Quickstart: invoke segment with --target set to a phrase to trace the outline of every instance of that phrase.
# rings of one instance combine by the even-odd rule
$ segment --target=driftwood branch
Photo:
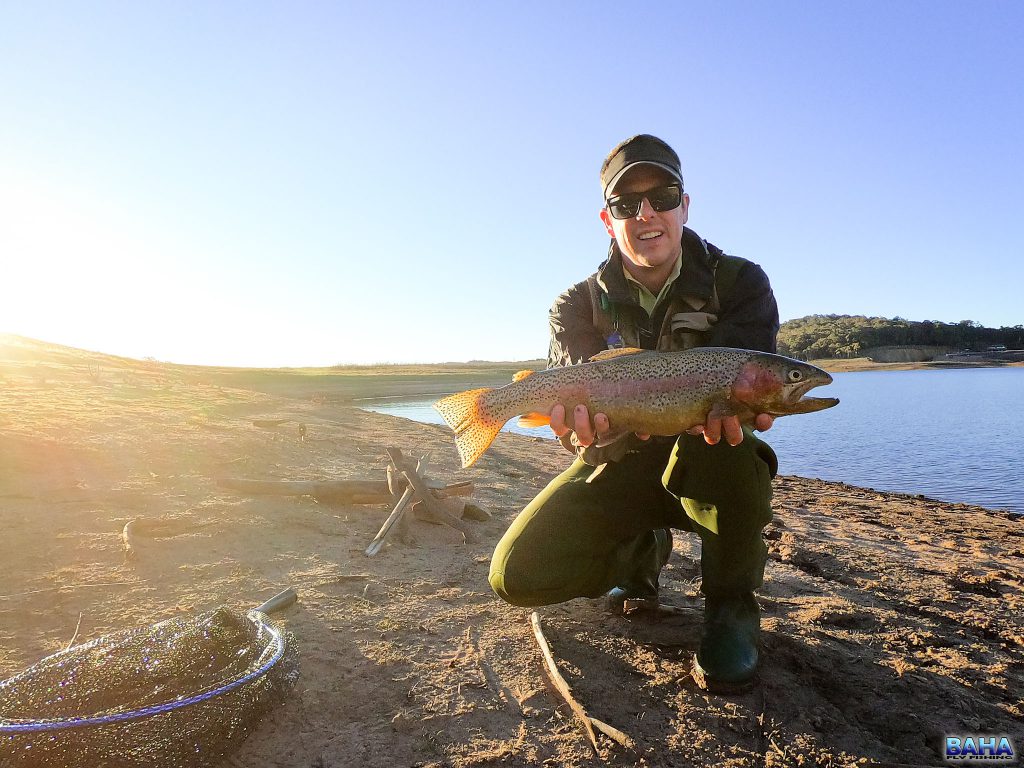
[[[444,505],[431,493],[420,473],[416,470],[403,469],[402,475],[416,492],[423,506],[433,521],[445,524],[462,532],[467,542],[475,540],[473,532],[469,526],[446,509]]]
[[[556,689],[571,709],[583,727],[595,755],[599,754],[596,736],[591,720],[582,706],[573,696],[567,683],[559,671],[549,645],[542,631],[539,614],[535,611],[531,615],[531,622],[535,636],[540,647],[545,663],[545,668],[549,678]]]
[[[426,482],[435,496],[446,497],[462,497],[471,496],[475,491],[475,487],[472,481],[465,481],[457,483],[442,485],[439,488],[434,480],[427,478]],[[489,514],[486,519],[490,519]]]
[[[406,508],[415,495],[415,488],[409,483],[379,531],[363,553],[370,558],[380,552],[392,530],[396,528],[404,513]],[[416,470],[421,471],[425,469],[429,454],[425,454],[416,465]],[[401,453],[396,449],[389,449],[389,456],[393,450],[400,461]]]
[[[397,471],[401,468],[405,460],[403,453],[398,447],[387,447],[385,451],[393,468]]]
[[[629,736],[620,730],[594,717],[589,718],[592,725],[598,730],[625,748],[636,751],[636,744]]]
[[[408,487],[396,503],[393,509],[377,534],[365,550],[364,554],[369,557],[374,556],[380,552],[384,545],[388,536],[398,523],[406,508],[414,495],[414,490]]]
[[[401,494],[398,484],[397,471],[393,463],[389,463],[386,468],[386,478],[388,489],[393,498],[398,498]]]

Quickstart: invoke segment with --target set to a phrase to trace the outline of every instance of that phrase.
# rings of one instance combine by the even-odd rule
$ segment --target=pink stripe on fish
[[[588,388],[592,396],[603,398],[627,398],[640,397],[651,394],[664,394],[680,391],[695,390],[707,385],[707,376],[695,375],[684,375],[680,376],[645,379],[632,379],[621,381],[599,380],[591,383]]]

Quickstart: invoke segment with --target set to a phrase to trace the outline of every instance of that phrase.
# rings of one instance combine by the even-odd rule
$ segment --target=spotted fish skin
[[[675,435],[706,421],[708,414],[734,415],[749,424],[759,412],[777,416],[821,410],[838,404],[835,398],[806,398],[802,396],[813,387],[832,383],[830,374],[808,363],[769,353],[724,347],[706,347],[677,352],[661,353],[631,349],[602,352],[588,364],[517,373],[512,383],[500,388],[471,390],[446,397],[433,405],[454,432],[463,468],[470,466],[484,453],[504,424],[515,415],[525,415],[521,422],[533,425],[545,423],[553,406],[560,403],[568,411],[583,403],[591,414],[605,412],[616,437],[628,431],[659,435]]]

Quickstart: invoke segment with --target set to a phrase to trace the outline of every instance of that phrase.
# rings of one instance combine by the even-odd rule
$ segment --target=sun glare
[[[160,244],[160,233],[149,233],[128,213],[84,190],[50,187],[24,179],[0,181],[0,205],[5,214],[0,219],[0,253],[4,254],[5,289],[0,312],[0,331],[101,351],[121,351],[146,356],[145,334],[152,331],[154,323],[168,323],[168,297],[173,295],[183,279],[167,266],[174,263],[169,252]]]

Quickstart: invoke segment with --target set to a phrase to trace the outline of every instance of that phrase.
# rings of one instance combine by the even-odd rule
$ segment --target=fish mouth
[[[830,376],[825,380],[820,379],[816,380],[812,379],[789,387],[781,408],[779,415],[810,413],[833,407],[840,402],[838,398],[807,397],[806,393],[815,388],[833,382]]]

